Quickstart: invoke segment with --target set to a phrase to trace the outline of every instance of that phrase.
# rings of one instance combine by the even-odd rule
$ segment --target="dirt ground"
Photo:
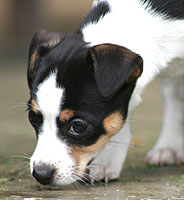
[[[158,199],[179,199],[184,199],[184,167],[167,167],[161,168],[149,167],[143,162],[147,152],[155,143],[161,129],[162,111],[159,87],[159,80],[154,81],[145,91],[143,97],[144,102],[136,110],[133,116],[132,122],[133,139],[132,144],[129,149],[129,153],[120,180],[105,185],[104,183],[97,183],[93,185],[74,184],[65,188],[56,189],[52,189],[40,186],[31,178],[29,170],[29,160],[19,157],[32,154],[36,141],[34,132],[27,120],[26,103],[29,93],[26,81],[26,61],[13,62],[3,63],[0,69],[0,199],[23,199],[27,200],[42,199],[62,199],[66,200],[87,199],[111,200]],[[8,65],[12,65],[11,69]]]

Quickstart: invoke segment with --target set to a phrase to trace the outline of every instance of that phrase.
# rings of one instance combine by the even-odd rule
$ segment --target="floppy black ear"
[[[93,61],[94,65],[94,71],[98,89],[104,97],[111,97],[122,87],[125,82],[129,82],[136,81],[139,76],[141,76],[141,75],[143,68],[143,61],[141,57],[128,49],[125,48],[117,45],[109,44],[104,44],[100,45],[97,45],[90,49],[89,53]]]
[[[29,52],[29,57],[27,74],[29,87],[31,88],[31,86],[32,80],[33,80],[37,70],[37,67],[36,62],[39,58],[39,57],[43,55],[51,49],[58,45],[64,37],[65,36],[52,32],[50,33],[44,30],[39,30],[41,31],[36,32],[33,37],[30,45]]]

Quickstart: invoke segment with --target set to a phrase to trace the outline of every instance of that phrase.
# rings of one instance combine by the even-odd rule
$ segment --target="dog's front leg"
[[[164,105],[164,109],[163,126],[161,134],[158,141],[152,150],[148,154],[146,158],[147,163],[151,165],[168,165],[180,163],[184,163],[184,91],[183,87],[184,83],[184,77],[173,77],[169,78],[163,78],[161,83],[162,89],[162,94]]]
[[[123,163],[124,163],[131,140],[131,136],[129,120],[128,118],[127,121],[122,129],[114,136],[111,139],[100,153],[93,161],[88,167],[89,171],[89,177],[92,183],[95,181],[103,180],[107,183],[108,181],[116,179],[120,177],[120,174],[123,167]]]

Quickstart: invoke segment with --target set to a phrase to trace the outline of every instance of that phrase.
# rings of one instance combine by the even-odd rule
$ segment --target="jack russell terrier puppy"
[[[36,133],[37,139],[37,146],[31,158],[30,166],[32,175],[39,183],[49,186],[60,186],[70,184],[75,181],[84,179],[88,176],[91,180],[103,180],[107,181],[119,178],[127,154],[128,146],[131,142],[130,123],[131,112],[141,101],[141,94],[143,90],[156,76],[160,75],[162,92],[164,104],[164,117],[161,135],[156,145],[148,154],[146,159],[149,164],[174,164],[178,162],[184,162],[184,0],[100,0],[95,2],[92,9],[74,34],[64,35],[56,33],[50,33],[42,30],[34,34],[30,47],[27,76],[30,90],[30,99],[28,103],[29,119]],[[109,142],[120,143],[117,148],[113,145],[109,145]]]

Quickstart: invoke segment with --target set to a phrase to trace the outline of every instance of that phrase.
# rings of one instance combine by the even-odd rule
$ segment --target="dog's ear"
[[[128,49],[125,48],[117,45],[109,44],[101,44],[103,45],[99,45],[92,47],[89,51],[89,56],[92,58],[95,76],[96,82],[97,82],[97,86],[102,95],[107,98],[113,97],[113,96],[124,84],[125,83],[129,83],[133,81],[136,81],[138,77],[140,77],[143,70],[143,61],[141,57]]]
[[[43,55],[50,50],[59,44],[64,37],[65,36],[52,32],[50,32],[50,33],[44,30],[39,30],[41,31],[36,32],[33,37],[30,45],[29,52],[28,71],[27,69],[28,82],[30,89],[31,87],[32,80],[33,80],[36,73],[37,69],[36,61]]]

